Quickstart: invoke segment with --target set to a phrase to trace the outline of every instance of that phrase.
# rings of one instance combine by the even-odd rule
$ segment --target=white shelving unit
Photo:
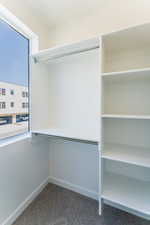
[[[102,99],[101,106],[102,110],[101,117],[102,122],[101,151],[100,159],[103,166],[101,169],[102,177],[101,183],[102,187],[102,191],[101,195],[105,203],[132,213],[145,218],[150,219],[150,178],[149,174],[150,164],[150,143],[149,139],[150,125],[150,105],[149,101],[150,97],[150,41],[150,24],[146,24],[125,30],[105,35],[102,36],[102,46],[101,50],[102,58],[102,70],[101,74],[102,80]]]
[[[150,132],[150,30],[150,24],[146,24],[124,30],[100,36],[99,38],[94,38],[69,45],[62,46],[42,51],[32,57],[32,63],[31,67],[32,71],[32,97],[31,101],[32,115],[31,122],[32,132],[36,134],[59,137],[76,141],[91,142],[90,144],[96,144],[99,152],[99,214],[102,214],[102,207],[103,199],[106,204],[117,207],[145,218],[150,219],[150,140],[149,136]]]

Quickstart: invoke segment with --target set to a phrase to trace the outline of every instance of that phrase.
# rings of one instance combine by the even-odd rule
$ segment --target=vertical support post
[[[103,67],[102,61],[103,57],[102,59],[103,52],[102,41],[102,35],[99,39],[99,47],[100,45],[99,52],[99,63],[100,61],[99,65],[100,69],[99,70],[99,75],[100,79],[99,80],[100,84],[99,82],[100,88],[100,99],[99,103],[100,107],[100,117],[99,121],[100,131],[98,147],[99,151],[99,215],[102,215],[103,204],[102,197],[103,178],[103,169],[102,152],[103,143],[102,132],[102,87],[103,89],[102,84],[102,65]]]

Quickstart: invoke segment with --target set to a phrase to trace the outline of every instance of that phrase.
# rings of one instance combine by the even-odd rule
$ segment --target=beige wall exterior
[[[49,31],[48,27],[44,24],[38,16],[34,14],[34,13],[25,1],[24,2],[19,0],[0,0],[0,4],[1,4],[9,10],[25,24],[35,33],[39,36],[40,48],[40,49],[44,49],[49,47]]]
[[[23,86],[19,85],[11,84],[13,83],[0,82],[0,102],[5,102],[6,106],[6,108],[1,108],[0,111],[0,116],[2,115],[17,114],[28,113],[28,107],[23,108],[22,105],[22,103],[28,103],[28,97],[23,95],[22,93],[25,92],[27,93],[28,91],[28,87]],[[5,89],[5,95],[2,95],[1,90],[1,89]],[[14,107],[11,107],[11,102],[14,102]],[[14,94],[12,96],[11,91],[12,89],[14,92]]]
[[[21,116],[24,115],[28,114],[28,87],[23,86],[5,82],[0,82],[0,138],[5,138],[9,137],[29,131],[28,130],[28,120],[24,120],[19,122],[17,122],[17,115]],[[5,118],[8,117],[12,119],[11,120],[8,124],[7,121]],[[14,103],[14,107],[11,107],[11,103],[13,102]],[[2,104],[5,103],[5,108],[2,107]],[[5,95],[2,91],[2,89],[5,90]],[[11,94],[11,92],[13,89],[13,94]],[[24,108],[23,106],[24,103]]]
[[[132,26],[139,24],[150,22],[150,1],[148,0],[108,0],[103,2],[101,9],[95,9],[95,12],[89,12],[89,15],[81,18],[70,19],[65,23],[58,25],[51,30],[50,31],[50,42],[51,46],[69,43],[99,35],[99,34],[104,33],[111,32],[119,29],[123,29],[127,27]]]

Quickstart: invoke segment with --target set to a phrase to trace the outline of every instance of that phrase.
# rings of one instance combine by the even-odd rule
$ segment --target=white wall
[[[48,156],[49,152],[48,147],[48,142],[37,138],[31,141],[31,139],[24,140],[16,143],[17,144],[12,144],[5,147],[0,148],[0,207],[0,224],[5,224],[4,222],[7,218],[12,216],[13,219],[13,214],[17,208],[21,206],[21,205],[36,189],[41,184],[47,179],[49,175],[48,168]]]
[[[24,23],[35,33],[39,36],[40,45],[40,49],[48,48],[49,46],[48,28],[39,18],[33,11],[27,3],[27,1],[13,0],[0,0],[0,4],[1,4],[9,10],[16,16]]]
[[[99,56],[98,58],[99,51],[96,49],[91,51],[62,58],[50,63],[49,66],[49,71],[48,75],[50,79],[49,91],[49,96],[53,96],[48,101],[50,104],[50,109],[49,113],[50,117],[50,126],[62,129],[63,130],[69,130],[73,137],[74,136],[88,137],[92,139],[99,138],[100,122],[99,118],[100,110],[100,86],[99,88],[100,81],[98,64],[99,66]],[[99,178],[98,171],[98,146],[96,145],[60,139],[52,138],[50,140],[50,172],[51,182],[61,185],[65,187],[97,199],[98,197],[98,182]]]
[[[67,43],[89,38],[98,35],[102,33],[109,32],[127,27],[148,22],[150,22],[150,0],[109,0],[103,2],[102,7],[97,9],[93,13],[93,9],[90,13],[89,11],[89,16],[83,16],[82,18],[70,19],[64,23],[57,26],[50,30],[50,46]]]
[[[58,184],[88,196],[97,199],[98,197],[98,177],[99,179],[98,170],[98,159],[99,155],[98,150],[98,145],[77,142],[65,140],[57,138],[51,138],[50,141],[50,178],[51,182]]]

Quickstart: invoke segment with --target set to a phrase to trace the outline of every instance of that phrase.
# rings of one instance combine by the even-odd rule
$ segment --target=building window
[[[11,102],[10,105],[13,109],[14,106],[14,102]]]
[[[22,108],[28,108],[28,103],[26,102],[25,104],[23,101],[22,106]]]
[[[25,108],[25,103],[22,103],[22,108]]]
[[[4,109],[0,111],[0,119],[1,117],[0,123],[1,127],[5,125],[5,129],[0,129],[0,139],[5,138],[11,137],[15,135],[27,132],[29,129],[29,110],[27,106],[29,100],[28,99],[27,94],[29,90],[28,84],[29,82],[29,40],[24,36],[18,32],[5,22],[0,19],[0,38],[1,44],[0,51],[2,56],[0,62],[0,95],[3,95],[3,101],[0,102],[0,109]],[[17,121],[16,115],[25,115],[20,122],[19,127],[16,123],[16,119]],[[22,96],[27,98],[24,104],[21,105],[20,102],[22,102]],[[21,97],[18,93],[23,93]],[[6,94],[9,93],[9,96]],[[15,98],[12,96],[15,95]]]
[[[23,90],[22,94],[22,97],[25,97],[25,92]]]
[[[22,93],[22,97],[27,97],[28,99],[28,92],[23,91]]]
[[[14,90],[12,88],[10,91],[11,96],[12,95],[14,95]]]
[[[6,107],[6,102],[0,102],[0,109],[5,109]]]
[[[6,89],[2,88],[2,95],[6,95]]]
[[[0,88],[0,95],[6,95],[6,89],[4,88]],[[2,83],[2,85],[3,85],[3,84]]]

